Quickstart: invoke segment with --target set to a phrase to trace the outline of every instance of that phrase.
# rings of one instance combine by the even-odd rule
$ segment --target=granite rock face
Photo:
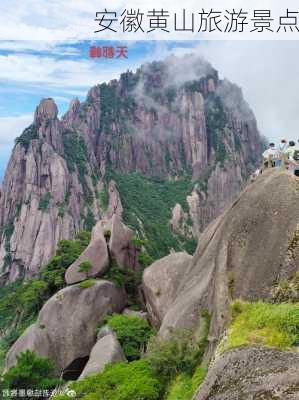
[[[194,188],[189,200],[189,217],[192,221],[188,234],[198,236],[212,219],[218,216],[239,193],[248,175],[255,166],[262,151],[262,144],[254,115],[244,100],[240,89],[231,83],[219,79],[217,71],[209,64],[198,57],[190,55],[183,59],[172,58],[142,66],[135,73],[125,72],[119,79],[93,87],[88,93],[86,101],[81,104],[77,98],[71,102],[69,110],[59,119],[57,107],[52,99],[43,99],[36,110],[33,123],[17,139],[7,168],[0,195],[0,261],[1,281],[13,281],[19,277],[33,278],[53,254],[59,240],[73,238],[79,230],[90,226],[92,222],[122,214],[121,196],[112,180],[108,185],[108,208],[103,206],[101,199],[105,186],[105,178],[110,170],[123,174],[137,172],[146,176],[162,179],[176,179],[187,174],[194,180]]]
[[[90,353],[89,359],[84,369],[78,379],[82,379],[89,375],[101,372],[107,364],[111,364],[123,361],[126,361],[126,359],[122,349],[117,339],[115,334],[112,332],[99,339],[93,347]]]
[[[273,288],[276,283],[292,277],[298,268],[299,252],[297,237],[299,218],[298,185],[298,179],[290,173],[277,170],[269,170],[258,177],[255,182],[247,186],[238,199],[218,218],[207,227],[201,237],[196,251],[176,290],[176,295],[165,315],[159,333],[167,336],[169,329],[194,328],[199,324],[201,310],[208,309],[211,315],[210,337],[219,338],[230,315],[229,306],[232,299],[239,298],[251,301],[262,299],[271,301]]]
[[[151,323],[158,328],[167,312],[171,307],[177,295],[177,289],[180,285],[192,259],[190,255],[184,252],[171,254],[155,262],[150,266],[145,269],[142,283],[143,293],[146,300],[146,306]]]
[[[115,287],[111,282],[100,280],[95,282],[90,288],[84,288],[74,285],[61,290],[48,300],[43,307],[40,312],[36,323],[28,328],[13,345],[9,351],[6,358],[6,368],[9,368],[15,364],[17,355],[22,352],[28,349],[33,351],[39,355],[50,359],[54,362],[58,376],[70,367],[70,365],[78,360],[83,359],[89,356],[91,350],[96,342],[96,328],[98,323],[102,321],[105,316],[109,314],[122,312],[126,305],[126,296],[123,290]]]
[[[194,396],[194,400],[229,400],[252,399],[295,400],[299,398],[298,374],[299,366],[299,354],[295,352],[283,352],[273,349],[251,347],[249,348],[239,348],[225,353],[221,356],[210,366],[208,374],[204,382],[200,387],[198,393]]]
[[[106,272],[109,266],[109,257],[106,239],[104,236],[105,230],[105,224],[103,221],[99,221],[95,226],[92,231],[91,240],[88,246],[81,254],[75,262],[70,266],[68,268],[65,275],[65,279],[67,284],[71,284],[79,282],[84,280],[90,278],[101,276]],[[80,266],[82,262],[87,262],[91,264],[91,269],[86,272],[80,272]]]
[[[67,284],[71,284],[79,282],[89,278],[100,277],[104,275],[107,270],[111,267],[114,262],[119,268],[126,269],[137,270],[139,266],[138,256],[139,251],[134,245],[131,240],[134,235],[134,231],[130,229],[122,222],[121,218],[118,214],[114,214],[111,219],[103,219],[97,222],[92,231],[91,240],[87,248],[81,254],[78,258],[66,271],[65,278]],[[80,264],[88,261],[91,267],[87,272],[80,271]]]

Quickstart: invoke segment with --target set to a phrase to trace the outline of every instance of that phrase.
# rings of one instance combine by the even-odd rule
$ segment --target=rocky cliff
[[[298,298],[299,225],[298,178],[292,173],[273,168],[265,172],[245,188],[235,202],[203,231],[195,254],[191,256],[184,252],[173,253],[155,262],[143,271],[142,292],[147,313],[125,309],[129,294],[129,286],[118,287],[111,281],[113,264],[109,264],[110,280],[106,280],[104,271],[90,271],[98,279],[86,280],[86,276],[79,276],[80,283],[74,283],[54,294],[42,307],[35,322],[18,339],[9,350],[6,359],[6,368],[15,365],[21,352],[32,350],[37,354],[51,359],[55,364],[57,376],[61,374],[66,380],[80,379],[92,373],[102,371],[106,363],[116,363],[124,359],[118,339],[107,326],[102,327],[96,338],[96,328],[110,313],[147,317],[152,325],[159,329],[156,337],[150,339],[142,358],[158,376],[164,388],[151,396],[148,391],[153,381],[142,372],[142,381],[129,371],[129,385],[123,383],[117,368],[136,368],[136,361],[116,365],[109,374],[109,384],[106,383],[105,373],[93,376],[82,389],[75,383],[69,387],[78,391],[76,398],[100,398],[98,394],[108,386],[109,399],[114,399],[119,392],[125,400],[138,399],[169,400],[181,398],[185,400],[218,400],[261,399],[298,400],[299,389],[298,370],[299,307]],[[119,216],[115,213],[110,222],[112,231],[106,248],[113,254],[113,236],[122,236],[121,247],[131,254],[125,235],[120,235],[116,232],[127,232]],[[133,331],[127,318],[120,326],[119,340],[125,345],[140,333],[136,325]],[[94,227],[90,244],[78,258],[84,261],[84,255],[102,236],[103,219]],[[208,371],[205,379],[192,379],[203,369]],[[96,246],[97,259],[104,258],[100,246]],[[66,271],[66,280],[75,265],[76,261]],[[76,377],[67,374],[74,369],[77,373]],[[196,370],[190,369],[196,359]],[[145,394],[139,395],[145,386]],[[189,347],[190,343],[199,345]]]
[[[176,253],[157,261],[145,270],[143,277],[143,288],[146,300],[146,305],[151,321],[160,327],[159,337],[170,338],[173,332],[189,329],[201,336],[205,323],[203,312],[208,311],[210,318],[210,324],[204,363],[210,363],[208,376],[193,398],[197,400],[278,399],[297,399],[299,394],[298,383],[298,367],[299,363],[298,348],[299,326],[298,279],[299,243],[298,239],[299,209],[298,195],[299,191],[299,180],[291,173],[273,169],[265,172],[253,183],[248,185],[237,200],[218,218],[209,225],[201,236],[197,249],[192,258]],[[274,339],[274,335],[283,335],[283,330],[288,330],[293,336],[285,346]],[[282,309],[287,310],[285,323],[277,322]],[[240,317],[238,325],[230,325],[244,311],[242,322]],[[253,320],[250,309],[258,307]],[[248,332],[243,332],[248,320],[249,322]],[[272,325],[276,318],[277,332]],[[267,311],[263,312],[263,306]]]
[[[13,281],[18,277],[34,277],[40,268],[53,254],[59,240],[72,238],[80,228],[91,229],[95,222],[106,210],[109,190],[111,202],[110,207],[116,204],[108,177],[122,180],[124,189],[128,186],[124,178],[137,173],[150,185],[163,182],[173,182],[174,195],[166,201],[164,192],[153,187],[159,198],[152,201],[156,204],[162,201],[166,221],[160,230],[168,229],[165,235],[157,239],[158,234],[145,227],[148,220],[145,207],[153,216],[158,210],[143,203],[139,213],[127,209],[132,203],[126,190],[118,188],[125,207],[124,221],[131,224],[147,240],[152,243],[149,251],[154,258],[166,254],[172,249],[187,249],[187,241],[181,236],[197,237],[206,225],[222,211],[238,194],[248,175],[258,161],[262,146],[254,115],[244,100],[240,89],[231,83],[219,79],[217,72],[208,63],[197,57],[190,55],[184,59],[172,58],[142,66],[134,73],[129,71],[121,75],[119,79],[93,87],[88,93],[86,101],[82,103],[75,99],[66,114],[58,119],[58,111],[53,99],[43,99],[36,110],[33,123],[17,139],[6,172],[0,196],[0,265],[2,281]],[[171,215],[171,209],[185,205],[185,223],[177,212]],[[189,183],[177,198],[177,188],[183,179]],[[136,199],[139,190],[136,186]]]

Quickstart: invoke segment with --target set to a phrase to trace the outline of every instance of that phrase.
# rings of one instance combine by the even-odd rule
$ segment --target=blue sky
[[[278,140],[282,137],[297,139],[299,119],[299,81],[297,76],[298,66],[298,42],[228,41],[134,41],[120,42],[96,41],[97,46],[112,45],[128,45],[128,59],[90,59],[88,55],[89,47],[95,42],[87,41],[0,41],[0,181],[12,149],[15,137],[21,134],[25,127],[31,123],[36,106],[42,97],[54,97],[61,115],[67,110],[70,100],[76,96],[83,101],[88,90],[93,85],[116,78],[124,71],[128,69],[134,70],[144,62],[164,58],[171,53],[181,55],[193,51],[207,58],[219,72],[221,77],[225,77],[242,87],[245,97],[255,112],[261,132],[270,139]]]

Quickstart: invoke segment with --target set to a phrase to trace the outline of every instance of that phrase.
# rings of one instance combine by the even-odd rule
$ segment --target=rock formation
[[[133,231],[125,226],[118,214],[113,214],[112,219],[102,219],[96,224],[92,231],[91,240],[88,246],[74,263],[67,269],[65,277],[67,285],[82,281],[91,277],[102,277],[114,260],[120,268],[136,270],[139,266],[138,257],[138,251],[131,240],[134,235]],[[92,268],[86,272],[80,272],[80,264],[87,261]]]
[[[177,293],[177,289],[180,285],[187,271],[192,258],[189,254],[183,252],[179,253],[174,253],[155,262],[143,272],[143,290],[146,301],[146,307],[148,311],[150,320],[154,326],[160,326],[160,324],[176,298]]]
[[[96,220],[107,218],[123,213],[118,192],[113,182],[108,183],[109,197],[107,207],[101,201],[107,185],[106,178],[111,170],[120,174],[137,172],[149,178],[158,178],[163,180],[176,179],[186,175],[193,180],[194,191],[188,201],[193,235],[198,235],[211,220],[222,212],[239,192],[247,177],[258,161],[262,146],[254,115],[244,100],[240,89],[229,82],[220,80],[217,72],[206,62],[192,54],[183,59],[176,58],[144,65],[135,72],[125,72],[119,79],[93,87],[89,92],[85,102],[72,101],[68,112],[59,120],[57,107],[52,99],[43,99],[36,110],[33,124],[26,129],[16,141],[6,172],[0,198],[0,269],[3,281],[13,281],[20,277],[33,278],[53,254],[59,240],[73,238],[76,232],[84,227],[90,229]],[[183,67],[184,71],[189,68],[194,80],[188,81],[178,73]],[[131,217],[126,214],[125,222]]]
[[[79,282],[91,277],[101,276],[107,271],[109,263],[109,257],[106,240],[104,236],[105,230],[105,224],[103,221],[99,221],[95,226],[92,231],[91,240],[88,246],[82,253],[74,263],[68,268],[66,272],[65,279],[67,284],[71,284]],[[80,266],[82,262],[86,262],[90,263],[91,269],[85,272],[84,271],[80,272]]]
[[[93,285],[87,288],[82,288],[76,285],[70,286],[60,291],[47,301],[41,310],[36,323],[30,326],[18,340],[14,344],[8,352],[6,360],[6,368],[9,368],[16,363],[16,357],[19,353],[28,349],[33,351],[40,356],[49,358],[54,362],[57,375],[68,374],[74,370],[80,373],[87,361],[91,350],[96,342],[96,327],[103,320],[106,315],[123,311],[126,304],[126,297],[123,289],[116,288],[112,283],[103,280],[95,281]]]
[[[293,278],[298,270],[299,254],[298,238],[299,206],[298,198],[299,180],[291,173],[274,169],[265,172],[245,188],[237,200],[218,218],[209,225],[200,237],[196,252],[183,272],[173,277],[176,272],[170,256],[156,262],[144,272],[143,291],[150,317],[155,316],[155,323],[160,323],[159,334],[166,337],[175,330],[190,329],[199,333],[202,321],[201,312],[207,309],[211,317],[206,358],[208,360],[214,357],[216,347],[224,333],[231,316],[229,307],[232,300],[238,298],[249,301],[265,300],[271,302],[274,288],[279,283]],[[208,377],[195,398],[197,400],[215,399],[228,400],[239,399],[240,392],[246,398],[260,398],[295,399],[298,395],[298,367],[299,357],[297,353],[287,353],[266,349],[247,348],[230,351],[216,358],[210,367]],[[162,294],[161,305],[158,292],[154,292],[161,282],[166,282],[166,292]],[[154,268],[160,263],[162,268]],[[166,270],[168,275],[162,278]]]
[[[98,339],[96,343],[93,347],[90,353],[89,359],[81,374],[78,379],[82,379],[89,375],[101,372],[107,364],[115,363],[123,361],[126,361],[126,359],[122,349],[113,331],[108,329],[103,329],[98,333]]]
[[[299,354],[294,352],[283,352],[273,349],[250,347],[252,348],[240,348],[225,353],[211,365],[207,376],[204,382],[201,386],[198,394],[194,396],[194,400],[225,400],[258,399],[297,400],[299,395],[298,381],[299,359]]]
[[[288,173],[279,171],[268,171],[262,175],[253,183],[247,187],[235,203],[219,218],[210,224],[200,238],[199,244],[188,269],[185,274],[177,290],[176,298],[163,320],[161,328],[161,333],[166,335],[169,328],[192,327],[198,323],[200,309],[208,309],[213,314],[210,333],[211,337],[219,337],[225,323],[229,316],[229,304],[232,298],[241,298],[246,300],[265,299],[271,299],[271,290],[277,281],[288,278],[295,273],[299,255],[298,248],[290,257],[289,246],[296,232],[299,217],[298,184],[296,177]]]

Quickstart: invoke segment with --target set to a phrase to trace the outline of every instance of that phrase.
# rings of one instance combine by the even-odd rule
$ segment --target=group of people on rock
[[[296,176],[299,176],[299,139],[297,144],[293,141],[288,142],[283,138],[277,147],[276,147],[274,143],[270,143],[268,148],[264,152],[262,155],[263,157],[263,169],[267,168],[276,167],[284,168],[286,169],[293,170]]]

